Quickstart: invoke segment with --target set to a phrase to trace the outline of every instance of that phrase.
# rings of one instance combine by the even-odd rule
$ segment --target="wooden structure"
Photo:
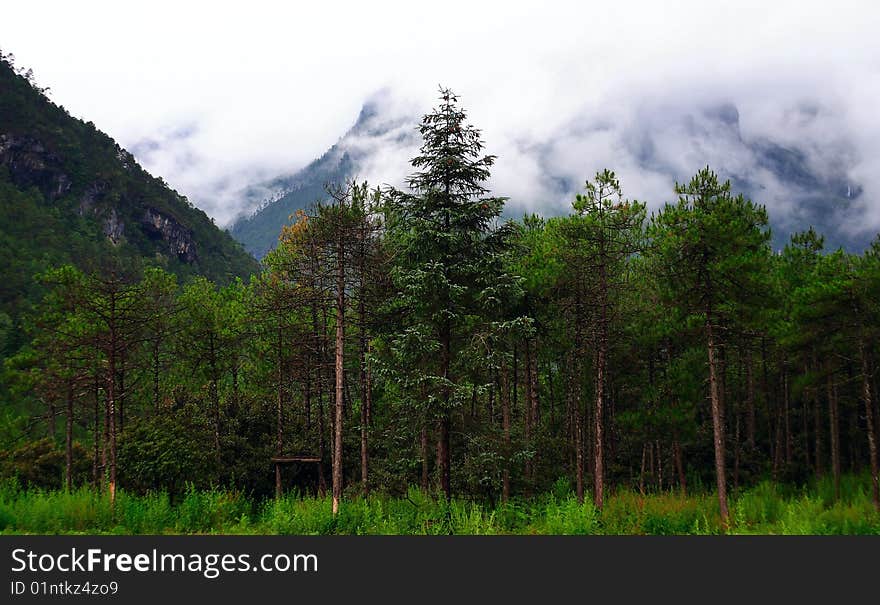
[[[276,498],[280,498],[282,494],[281,471],[281,465],[297,463],[321,465],[321,458],[317,456],[305,455],[294,455],[292,456],[275,456],[270,459],[274,464],[275,468],[276,484]],[[317,470],[320,478],[320,469]]]

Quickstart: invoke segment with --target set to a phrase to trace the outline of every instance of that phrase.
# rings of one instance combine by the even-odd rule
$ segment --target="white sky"
[[[1,0],[0,47],[15,54],[17,65],[33,68],[39,85],[52,87],[51,98],[131,148],[151,138],[161,145],[144,164],[223,223],[237,210],[227,193],[248,182],[300,167],[326,150],[353,122],[365,98],[383,86],[428,111],[440,82],[459,93],[473,123],[484,130],[488,152],[499,154],[497,187],[511,186],[505,195],[539,196],[535,165],[526,166],[516,147],[557,137],[585,114],[632,121],[642,105],[660,100],[680,105],[690,99],[733,100],[740,109],[743,127],[787,136],[779,113],[813,96],[835,113],[834,125],[856,146],[858,161],[851,171],[880,196],[880,133],[876,108],[880,92],[880,5],[875,2],[715,2],[707,1],[653,2],[501,2],[449,1],[275,2],[130,2]],[[653,194],[650,175],[632,175],[637,193]],[[583,167],[584,177],[602,167],[569,155],[559,160]],[[592,151],[613,161],[614,152],[578,147],[571,153]]]

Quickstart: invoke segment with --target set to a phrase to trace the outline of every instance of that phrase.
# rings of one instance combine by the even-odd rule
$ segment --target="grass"
[[[601,513],[588,502],[581,506],[570,492],[557,489],[529,500],[519,499],[492,508],[464,500],[443,501],[413,489],[404,497],[375,496],[345,500],[336,519],[332,514],[330,500],[290,493],[277,500],[255,501],[242,493],[220,490],[190,490],[175,504],[162,492],[139,496],[119,491],[114,512],[106,494],[85,488],[70,492],[22,489],[16,482],[0,483],[0,534],[399,534],[408,535],[431,534],[650,534],[724,534],[717,513],[717,501],[712,493],[683,496],[672,492],[645,495],[623,489],[612,493]],[[833,486],[826,480],[801,489],[765,482],[737,494],[731,501],[731,534],[880,534],[880,517],[871,504],[866,477],[849,476],[843,480],[840,500],[835,502]]]

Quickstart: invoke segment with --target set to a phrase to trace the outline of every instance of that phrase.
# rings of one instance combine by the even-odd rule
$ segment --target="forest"
[[[505,200],[487,189],[494,160],[453,92],[443,89],[437,105],[419,124],[422,146],[403,189],[352,181],[328,184],[326,198],[292,216],[256,275],[219,284],[201,276],[182,278],[146,259],[108,256],[91,269],[64,263],[33,276],[43,296],[25,315],[21,348],[5,360],[2,377],[11,402],[0,421],[0,532],[240,533],[880,533],[877,379],[880,325],[880,238],[861,253],[825,249],[822,235],[811,229],[794,234],[782,250],[772,250],[768,212],[706,166],[669,193],[672,200],[658,207],[626,197],[624,186],[610,169],[591,175],[565,216],[504,219]]]

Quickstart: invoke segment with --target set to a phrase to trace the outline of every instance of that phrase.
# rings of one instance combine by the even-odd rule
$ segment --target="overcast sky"
[[[640,170],[624,143],[634,124],[648,124],[662,134],[667,113],[674,118],[695,102],[734,102],[739,109],[743,134],[805,140],[819,162],[844,153],[847,174],[865,187],[864,198],[880,200],[880,44],[880,10],[875,2],[684,2],[483,2],[447,0],[442,2],[181,2],[44,2],[5,2],[0,17],[0,47],[16,56],[16,64],[33,68],[39,85],[52,87],[51,98],[76,116],[90,120],[137,154],[142,163],[224,224],[238,211],[232,192],[244,184],[294,170],[322,153],[350,127],[366,97],[386,87],[401,106],[423,113],[432,106],[440,82],[458,92],[474,123],[483,129],[488,151],[499,155],[494,186],[523,206],[542,204],[542,166],[528,150],[554,140],[550,155],[563,172],[586,176],[607,165],[622,174],[626,192],[641,198],[661,195],[670,186],[665,177]],[[806,123],[791,112],[802,106],[814,107],[822,119]],[[706,162],[691,150],[681,150],[682,171]],[[880,225],[880,208],[868,205],[866,225]],[[601,131],[602,136],[582,138],[582,131]]]

